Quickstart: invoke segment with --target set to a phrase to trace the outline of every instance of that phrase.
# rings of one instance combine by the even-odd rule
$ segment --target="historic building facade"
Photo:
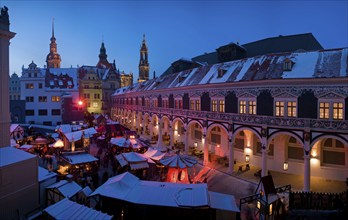
[[[10,76],[9,85],[9,90],[10,100],[20,100],[20,79],[16,73],[14,73]]]
[[[78,69],[79,75],[79,87],[80,99],[86,107],[88,112],[93,113],[97,113],[110,114],[111,105],[110,107],[111,100],[111,96],[115,89],[120,88],[120,76],[119,72],[116,68],[115,60],[112,64],[107,59],[106,49],[103,41],[102,42],[99,56],[99,60],[96,66],[83,66]]]
[[[143,82],[149,80],[149,70],[148,53],[148,48],[146,43],[145,34],[143,36],[143,40],[141,45],[140,52],[139,70],[139,75],[138,82]]]
[[[125,72],[121,72],[123,73],[120,73],[121,81],[121,86],[119,87],[124,87],[133,85],[133,75],[132,73],[126,74]]]
[[[241,50],[243,58],[227,60],[213,64],[200,64],[196,67],[166,74],[154,79],[117,90],[113,96],[112,118],[136,130],[140,133],[158,141],[158,145],[163,145],[163,136],[169,137],[168,145],[173,146],[178,142],[182,142],[186,153],[193,149],[204,153],[204,163],[208,163],[213,158],[228,158],[229,171],[234,172],[234,160],[262,167],[262,176],[266,175],[268,170],[304,175],[303,189],[310,192],[310,177],[315,176],[344,181],[348,174],[348,87],[347,48],[341,49],[269,53],[249,57],[244,46]]]

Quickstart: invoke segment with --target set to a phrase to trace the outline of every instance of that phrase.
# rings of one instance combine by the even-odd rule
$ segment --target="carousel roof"
[[[194,157],[186,155],[182,155],[178,153],[174,155],[160,160],[160,162],[164,165],[169,167],[180,168],[184,168],[191,167],[197,163],[197,161]]]
[[[159,150],[155,148],[151,147],[143,154],[146,158],[151,158],[153,160],[160,160],[167,154],[163,152],[162,152]]]

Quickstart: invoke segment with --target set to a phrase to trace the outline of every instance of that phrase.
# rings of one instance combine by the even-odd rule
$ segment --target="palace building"
[[[135,130],[140,134],[147,135],[161,145],[173,146],[182,143],[186,154],[192,149],[203,152],[205,165],[215,158],[227,158],[229,171],[233,173],[235,161],[260,167],[262,177],[270,171],[304,175],[303,190],[310,191],[310,177],[322,177],[328,179],[344,181],[348,175],[348,65],[348,48],[323,49],[312,34],[300,34],[266,39],[242,45],[232,43],[218,48],[215,52],[209,53],[190,59],[181,59],[174,62],[162,76],[123,88],[117,89],[113,96],[112,118]]]

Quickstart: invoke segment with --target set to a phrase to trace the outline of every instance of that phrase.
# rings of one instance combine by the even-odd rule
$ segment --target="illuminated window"
[[[287,102],[287,116],[290,117],[296,117],[297,115],[297,103],[294,101],[291,101]]]
[[[215,112],[217,111],[217,100],[212,100],[212,111]]]
[[[247,113],[246,110],[246,101],[239,101],[239,113],[242,114],[246,114]]]
[[[276,116],[284,116],[284,102],[278,101],[276,101]]]
[[[194,109],[195,105],[195,101],[194,100],[190,100],[190,110],[196,110]]]
[[[336,103],[333,103],[333,119],[338,120],[343,120],[343,103],[338,102],[334,102]]]
[[[92,105],[95,109],[96,108],[98,107],[98,102],[93,102]]]
[[[224,100],[220,100],[219,103],[219,112],[225,112],[225,101]]]
[[[34,84],[32,83],[26,83],[25,86],[26,84],[26,89],[34,89]]]
[[[247,113],[252,114],[256,114],[256,101],[250,101],[248,102],[249,108],[249,112]]]
[[[329,119],[329,109],[330,103],[326,102],[320,102],[319,107],[319,118],[322,119]]]
[[[162,107],[164,108],[168,108],[169,106],[169,104],[168,99],[162,99]]]
[[[175,99],[175,108],[178,109],[182,109],[182,99]]]
[[[200,111],[201,109],[201,107],[200,100],[196,100],[195,103],[196,107],[196,111]]]
[[[158,106],[158,100],[156,98],[153,102],[155,108],[159,107]]]
[[[52,102],[60,102],[60,96],[52,96],[51,99]]]

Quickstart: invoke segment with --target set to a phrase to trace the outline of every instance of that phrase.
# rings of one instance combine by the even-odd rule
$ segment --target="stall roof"
[[[157,161],[163,158],[166,154],[167,153],[162,152],[155,148],[151,147],[143,154],[146,158],[151,158],[153,160],[157,160]]]
[[[65,158],[68,163],[73,164],[81,164],[91,162],[93,162],[99,160],[90,154],[85,152],[77,152],[75,153],[67,153],[63,154],[63,158]]]
[[[26,152],[22,150],[17,149],[12,147],[3,147],[1,148],[0,149],[0,167],[6,166],[11,164],[34,158],[37,156]]]
[[[25,144],[21,146],[18,148],[26,151],[32,148],[34,146],[32,145]]]
[[[54,172],[50,172],[46,169],[39,166],[38,167],[38,181],[41,182],[47,179],[49,179],[57,176],[58,175]]]
[[[93,209],[69,200],[69,199],[66,198],[44,209],[44,212],[48,213],[49,215],[55,219],[59,220],[72,219],[91,219],[106,220],[110,220],[114,217]]]
[[[91,195],[92,196],[99,195],[126,201],[137,204],[176,207],[209,207],[217,209],[239,212],[233,196],[225,194],[210,192],[208,191],[207,184],[185,184],[164,182],[146,181],[141,180],[130,173],[128,172],[109,178],[109,180],[95,190]]]
[[[71,198],[72,197],[78,193],[78,192],[82,190],[82,187],[79,185],[74,181],[68,182],[70,181],[64,180],[62,180],[58,182],[51,185],[45,188],[50,189],[57,189],[63,196]]]
[[[86,129],[73,132],[68,133],[64,133],[65,137],[70,141],[68,142],[76,141],[80,140],[82,138],[83,134],[88,137],[89,137],[97,133],[98,132],[94,129],[96,128],[90,128]]]

